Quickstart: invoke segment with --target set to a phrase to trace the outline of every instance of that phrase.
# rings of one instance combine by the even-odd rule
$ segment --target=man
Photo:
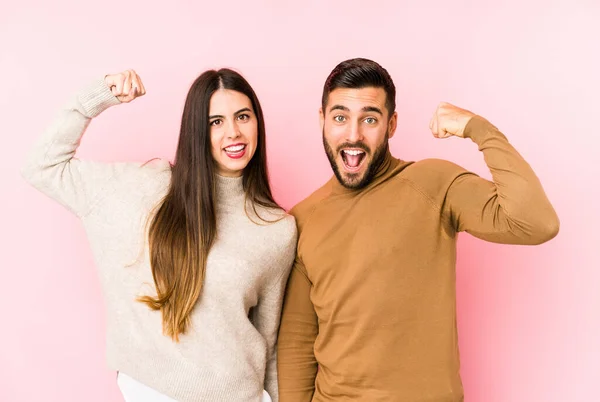
[[[436,138],[456,137],[469,138],[478,145],[493,176],[493,182],[485,180],[452,163],[441,160],[424,160],[413,164],[390,156],[388,145],[396,130],[395,87],[387,71],[371,60],[354,59],[340,63],[325,81],[320,113],[324,146],[335,176],[292,210],[299,228],[297,257],[288,283],[279,334],[278,359],[280,402],[341,401],[456,402],[463,401],[456,327],[455,294],[456,241],[458,232],[464,231],[487,241],[510,244],[540,244],[553,238],[558,233],[559,221],[534,172],[496,127],[480,116],[446,103],[439,104],[429,127]]]

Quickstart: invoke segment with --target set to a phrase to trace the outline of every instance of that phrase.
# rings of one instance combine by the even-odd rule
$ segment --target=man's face
[[[338,88],[330,92],[325,110],[321,109],[320,113],[324,147],[333,170],[339,182],[347,188],[358,189],[362,188],[369,184],[377,170],[383,161],[388,147],[388,139],[394,135],[397,121],[397,115],[395,111],[391,117],[385,106],[386,100],[386,94],[383,88],[367,87],[359,89]]]

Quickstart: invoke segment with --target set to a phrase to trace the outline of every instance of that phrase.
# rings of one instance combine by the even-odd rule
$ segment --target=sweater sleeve
[[[81,139],[91,120],[109,107],[121,103],[113,95],[103,79],[98,79],[76,95],[59,114],[30,151],[21,172],[26,181],[42,192],[59,202],[78,216],[83,217],[89,212],[118,167],[116,165],[80,160],[74,157]]]
[[[317,363],[314,353],[314,346],[318,332],[318,318],[310,298],[310,294],[312,285],[307,276],[306,271],[301,261],[297,257],[288,281],[284,303],[278,345],[278,369],[280,402],[311,402],[315,389],[315,382],[317,371]]]
[[[485,119],[475,115],[465,129],[465,136],[477,144],[493,177],[493,183],[468,172],[457,176],[448,189],[444,205],[444,214],[449,218],[457,231],[465,231],[481,239],[498,243],[531,245],[543,243],[555,237],[559,229],[559,220],[543,189],[539,180],[529,165],[513,147],[499,130]]]
[[[279,256],[274,263],[274,268],[273,272],[277,272],[278,274],[265,290],[260,297],[254,312],[253,321],[256,328],[266,341],[267,345],[267,360],[264,387],[269,394],[273,402],[278,402],[279,400],[277,373],[277,355],[276,346],[281,314],[283,297],[287,280],[291,269],[296,249],[296,228],[294,218],[289,216],[290,227],[289,236],[287,242],[281,249]]]

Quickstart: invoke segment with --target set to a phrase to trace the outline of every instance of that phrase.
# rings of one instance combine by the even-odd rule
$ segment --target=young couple
[[[22,172],[28,182],[78,215],[86,229],[101,279],[107,314],[107,361],[127,402],[180,401],[408,401],[463,401],[457,346],[454,279],[457,234],[461,231],[498,243],[539,244],[556,236],[559,221],[534,172],[500,132],[486,120],[466,110],[442,102],[429,124],[434,137],[468,137],[478,145],[494,178],[490,182],[442,159],[407,162],[392,157],[387,143],[396,131],[395,87],[387,71],[372,60],[354,59],[340,63],[325,81],[320,112],[324,146],[335,176],[288,214],[273,200],[268,179],[265,124],[260,103],[250,84],[239,74],[229,69],[204,71],[193,83],[185,101],[175,161],[153,160],[146,163],[99,163],[76,159],[75,153],[89,122],[110,107],[132,101],[147,93],[141,78],[132,70],[99,79],[77,94],[65,107],[32,150]]]

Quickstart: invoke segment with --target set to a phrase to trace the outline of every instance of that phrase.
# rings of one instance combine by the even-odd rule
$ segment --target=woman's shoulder
[[[134,162],[118,163],[114,164],[114,173],[113,178],[122,183],[127,187],[134,188],[140,186],[144,187],[152,184],[155,182],[162,182],[170,180],[171,172],[171,165],[169,161],[165,159],[155,158],[145,162]]]
[[[106,192],[106,198],[131,201],[142,198],[161,198],[169,187],[171,175],[171,166],[168,160],[156,158],[145,162],[120,162],[111,164],[112,174],[107,186],[104,190],[111,190]]]
[[[295,218],[291,215],[285,210],[279,206],[270,206],[264,205],[260,203],[254,202],[252,207],[255,211],[254,212],[267,223],[273,223],[286,222],[281,225],[289,225],[293,223],[295,226]]]
[[[279,224],[280,222],[281,230],[284,232],[290,237],[295,237],[296,235],[297,227],[295,218],[282,209],[279,213],[280,219]]]
[[[295,241],[297,234],[297,227],[295,218],[280,207],[268,207],[260,205],[255,205],[255,214],[259,221],[255,223],[265,227],[265,229],[271,232],[271,234],[284,242],[288,242],[291,240]]]
[[[147,175],[161,175],[168,174],[170,177],[172,165],[169,160],[160,158],[155,158],[148,161],[141,163],[137,164],[139,171]]]

